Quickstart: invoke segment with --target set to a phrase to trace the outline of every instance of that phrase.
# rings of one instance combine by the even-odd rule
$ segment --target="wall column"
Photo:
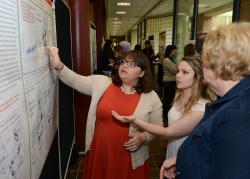
[[[240,21],[250,22],[250,1],[248,0],[241,0],[240,11]]]
[[[104,0],[93,0],[94,6],[95,19],[96,31],[97,55],[97,68],[99,73],[100,71],[102,60],[102,44],[104,37],[105,39],[106,29],[106,18],[105,7]]]
[[[73,68],[76,73],[83,75],[90,75],[90,50],[89,15],[89,0],[67,0],[71,10],[72,44]],[[82,149],[84,147],[86,123],[88,110],[90,102],[90,97],[81,94],[75,91],[74,95],[75,129],[76,143],[80,145]],[[61,29],[56,29],[59,30]]]

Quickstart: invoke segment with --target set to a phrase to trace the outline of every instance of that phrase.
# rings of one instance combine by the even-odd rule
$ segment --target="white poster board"
[[[55,16],[54,10],[50,4],[44,0],[0,0],[0,178],[9,179],[17,178],[20,179],[34,179],[39,178],[57,128],[57,119],[55,110],[56,80],[49,66],[48,50],[44,47],[48,45],[56,45],[55,24]]]
[[[91,74],[95,73],[93,72],[97,70],[97,54],[96,39],[96,31],[90,24],[90,51],[91,67]]]

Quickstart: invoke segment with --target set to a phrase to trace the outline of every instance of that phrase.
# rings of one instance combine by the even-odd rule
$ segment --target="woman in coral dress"
[[[50,47],[51,61],[51,66],[56,69],[59,77],[64,83],[84,94],[91,95],[92,98],[89,110],[87,121],[85,146],[86,154],[82,179],[150,179],[150,173],[148,144],[154,136],[132,124],[120,124],[112,115],[112,109],[124,115],[133,115],[148,122],[158,125],[162,125],[162,104],[157,94],[152,89],[152,78],[149,63],[147,57],[139,51],[130,51],[121,62],[117,73],[111,79],[102,75],[82,76],[75,73],[69,69],[60,61],[57,48]]]

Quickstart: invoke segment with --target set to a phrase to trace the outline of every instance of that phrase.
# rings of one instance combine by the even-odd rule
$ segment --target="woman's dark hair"
[[[183,53],[184,57],[190,56],[192,56],[196,53],[195,52],[194,44],[190,43],[186,45],[185,44],[184,51],[184,55]]]
[[[206,34],[204,34],[200,36],[195,42],[195,51],[201,56],[203,48],[204,41]]]
[[[149,44],[150,45],[151,45],[150,40],[146,40],[144,44],[145,45]]]
[[[148,93],[152,91],[153,89],[153,84],[151,71],[149,62],[148,57],[141,52],[136,50],[131,50],[133,51],[129,51],[126,55],[125,58],[132,60],[144,71],[144,76],[139,78],[138,84],[134,87],[137,93]],[[112,77],[112,81],[115,85],[120,86],[122,85],[122,80],[120,79],[118,71]],[[119,70],[119,69],[120,68],[116,69]]]
[[[173,50],[177,49],[178,48],[174,45],[168,45],[165,50],[164,58],[167,58],[165,57],[170,58],[170,55]]]
[[[105,41],[104,47],[103,45],[103,49],[110,48],[110,45],[114,42],[112,40],[108,39]]]
[[[136,44],[134,48],[134,50],[139,50],[140,52],[141,49],[141,45],[140,44]]]

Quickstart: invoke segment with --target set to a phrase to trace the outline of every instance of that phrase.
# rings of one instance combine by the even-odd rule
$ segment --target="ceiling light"
[[[132,4],[129,2],[117,2],[117,6],[130,6]]]
[[[116,11],[116,14],[127,14],[127,12],[125,11]]]
[[[232,17],[233,12],[231,11],[218,15],[221,16],[228,16]]]
[[[186,15],[186,13],[179,13],[177,14],[181,16]]]
[[[209,8],[209,6],[205,4],[199,4],[198,7],[201,8]]]
[[[198,4],[199,9],[200,8],[205,8],[203,9],[210,8],[210,6],[205,4]],[[193,6],[195,5],[191,5],[191,8],[195,7]]]
[[[119,18],[117,17],[115,17],[114,20],[119,20]]]
[[[120,21],[114,21],[113,24],[122,24],[122,22]]]

